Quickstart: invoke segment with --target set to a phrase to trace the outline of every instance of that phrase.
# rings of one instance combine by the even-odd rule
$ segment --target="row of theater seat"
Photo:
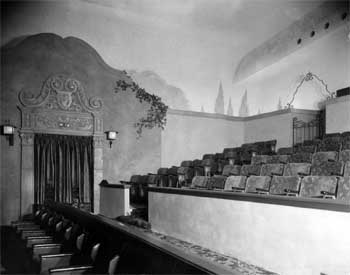
[[[182,161],[180,167],[174,166],[167,168],[159,168],[157,174],[139,175],[133,175],[128,182],[122,182],[132,184],[131,193],[131,198],[145,202],[147,199],[147,186],[174,187],[194,187],[193,183],[193,179],[197,180],[202,177],[207,178],[214,178],[222,182],[229,176],[241,176],[245,177],[256,176],[296,176],[300,177],[307,176],[341,176],[348,177],[350,174],[350,153],[349,144],[350,136],[348,132],[341,135],[328,135],[322,140],[307,141],[294,147],[281,148],[275,153],[276,140],[261,142],[244,144],[240,147],[230,148],[225,148],[222,153],[210,154],[204,154],[202,160],[197,159],[192,161],[188,160]],[[327,149],[337,149],[334,151],[324,151]],[[333,143],[337,145],[332,147]]]
[[[313,153],[318,151],[322,152],[323,151],[334,151],[349,150],[350,148],[350,132],[345,132],[341,134],[339,133],[328,134],[322,139],[307,140],[302,143],[296,144],[293,149],[294,152],[306,152]]]
[[[30,273],[41,274],[114,274],[119,260],[119,256],[114,254],[107,246],[108,244],[94,232],[90,231],[76,223],[49,209],[43,208],[35,213],[34,221],[27,221],[13,222],[12,225],[18,234],[18,237],[21,241],[27,252],[28,260],[24,263],[26,272]]]
[[[228,176],[230,177],[218,176],[208,177],[202,176],[197,176],[193,178],[190,188],[201,189],[235,192],[254,193],[258,194],[271,195],[296,196],[311,198],[329,198],[343,200],[350,202],[350,177],[322,176],[306,176],[304,177],[294,176]]]

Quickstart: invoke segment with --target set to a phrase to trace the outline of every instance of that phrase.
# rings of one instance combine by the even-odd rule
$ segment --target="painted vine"
[[[136,98],[141,102],[146,102],[150,104],[150,108],[148,109],[145,117],[143,117],[137,122],[133,125],[137,128],[138,137],[140,137],[144,128],[151,129],[155,127],[160,127],[158,128],[164,129],[166,122],[166,117],[168,106],[164,104],[161,100],[161,98],[153,94],[146,92],[146,90],[138,86],[135,82],[131,81],[132,82],[127,82],[124,80],[117,80],[116,83],[115,92],[117,93],[123,91],[130,91],[134,93]]]

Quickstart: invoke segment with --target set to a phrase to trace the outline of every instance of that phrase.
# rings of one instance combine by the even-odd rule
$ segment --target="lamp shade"
[[[6,135],[10,135],[14,134],[14,127],[10,125],[3,125],[3,134]]]
[[[117,132],[115,131],[108,131],[107,134],[107,139],[110,140],[115,140],[117,136]]]

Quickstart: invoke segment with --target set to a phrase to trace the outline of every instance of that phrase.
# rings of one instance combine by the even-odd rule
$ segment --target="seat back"
[[[209,185],[209,178],[204,176],[196,176],[192,179],[191,188],[199,188],[208,189]]]
[[[230,176],[226,179],[224,189],[226,191],[235,191],[242,192],[245,190],[246,186],[246,181],[247,177],[245,176]]]
[[[209,185],[212,189],[216,189],[223,190],[225,186],[225,182],[227,178],[226,176],[219,175],[215,175],[212,177],[210,177],[209,182],[210,182]]]
[[[225,165],[223,169],[222,175],[227,177],[231,175],[240,175],[241,166],[239,165],[233,165],[227,164],[229,165]]]
[[[335,176],[307,176],[302,179],[300,192],[300,196],[303,197],[329,198],[331,198],[335,197],[336,190],[337,186],[337,177]]]
[[[252,175],[259,176],[261,172],[261,165],[243,165],[241,168],[241,175],[244,176],[250,176]]]
[[[261,170],[260,176],[272,176],[276,175],[281,176],[283,175],[284,168],[284,164],[278,163],[276,164],[266,164],[262,165]]]
[[[256,193],[267,194],[269,191],[271,181],[271,177],[269,176],[249,176],[247,180],[245,193],[246,192],[249,193]]]
[[[269,193],[273,195],[283,195],[294,196],[298,196],[300,187],[301,179],[300,177],[296,176],[273,176],[271,183],[270,189]]]
[[[291,147],[282,147],[278,149],[277,152],[278,155],[292,155],[293,153],[293,148]]]
[[[183,167],[193,167],[193,162],[189,160],[184,160],[186,161],[182,161],[180,166]]]
[[[348,149],[346,150],[342,150],[339,154],[339,161],[346,162],[346,161],[350,161],[350,150]]]
[[[312,153],[308,153],[300,152],[299,153],[295,153],[291,155],[291,157],[290,162],[295,163],[310,163],[312,162],[312,158],[313,154]]]
[[[274,155],[268,156],[266,164],[267,163],[281,163],[285,164],[290,162],[291,156],[292,155],[288,155],[286,154],[284,155]]]
[[[268,162],[269,156],[267,155],[254,155],[256,156],[252,156],[251,163],[252,164],[266,164]]]
[[[119,261],[119,255],[115,255],[110,261],[109,263],[108,270],[107,274],[110,275],[115,274],[116,272],[117,265]]]
[[[336,161],[338,158],[338,152],[332,151],[328,151],[326,152],[317,152],[313,154],[312,159],[312,164],[315,164],[330,161]]]
[[[331,162],[327,161],[325,162],[312,164],[311,169],[311,175],[316,176],[330,176],[334,175],[339,176],[343,176],[344,165],[343,162],[335,161],[337,162]]]
[[[285,165],[284,174],[282,175],[287,176],[305,176],[310,175],[311,169],[311,163],[289,163]]]
[[[350,178],[349,176],[347,177],[343,177],[339,178],[338,182],[337,195],[337,199],[346,201],[346,202],[350,203]]]
[[[338,136],[329,136],[324,138],[319,145],[318,151],[319,150],[320,152],[329,151],[339,151],[341,147],[341,139],[340,135]]]

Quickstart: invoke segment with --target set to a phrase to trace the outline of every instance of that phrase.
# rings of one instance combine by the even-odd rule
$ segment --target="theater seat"
[[[309,153],[313,154],[314,153],[316,152],[317,148],[317,146],[315,145],[302,145],[295,147],[296,152]]]
[[[285,165],[284,174],[282,175],[287,176],[305,176],[310,175],[311,171],[311,164],[309,163],[289,163]]]
[[[319,145],[318,151],[322,152],[329,151],[339,151],[341,147],[341,139],[340,135],[338,136],[329,136],[324,138]]]
[[[190,186],[191,188],[208,189],[210,188],[209,183],[209,177],[201,176],[194,176],[192,180],[191,186]]]
[[[159,168],[157,172],[159,179],[159,186],[162,187],[167,187],[169,186],[168,169],[169,168]]]
[[[339,161],[346,162],[346,161],[350,161],[350,150],[348,149],[346,150],[342,150],[339,154]]]
[[[230,165],[225,165],[223,169],[222,175],[227,177],[231,175],[238,175],[236,176],[240,175],[241,167],[240,165],[232,165],[228,164]]]
[[[194,171],[194,176],[204,176],[204,168],[202,162],[202,160],[197,159],[193,161]]]
[[[205,158],[207,159],[203,159],[202,164],[204,168],[204,175],[207,176],[211,176],[217,173],[217,170],[218,166],[214,159],[210,158]]]
[[[229,176],[226,180],[225,182],[224,191],[243,192],[245,191],[246,185],[246,181],[247,177],[245,176]]]
[[[291,147],[282,147],[278,149],[277,152],[278,155],[292,155],[293,153],[293,148]]]
[[[339,176],[343,176],[343,172],[344,168],[343,162],[338,162],[340,161],[331,162],[327,161],[325,162],[312,164],[311,169],[311,175],[316,176],[333,176],[331,175]]]
[[[223,190],[225,186],[225,183],[227,178],[226,176],[218,175],[214,175],[214,176],[209,178],[209,185],[212,189],[217,190]]]
[[[274,176],[272,179],[269,193],[273,195],[279,195],[294,196],[298,196],[300,187],[301,179],[300,177],[296,176]]]
[[[189,160],[184,160],[186,161],[182,161],[180,166],[183,167],[193,167],[193,162]]]
[[[189,186],[191,182],[193,177],[194,177],[194,169],[191,167],[179,167],[177,171],[178,177],[178,187],[185,186]]]
[[[283,174],[284,168],[284,164],[278,163],[276,164],[266,164],[262,165],[261,170],[260,176],[272,176],[277,175],[282,176]]]
[[[177,171],[179,167],[175,166],[172,166],[172,167],[168,169],[168,186],[171,187],[175,188],[177,186],[177,182],[178,178]]]
[[[240,147],[236,147],[234,148],[225,148],[223,151],[224,158],[228,160],[230,165],[239,164],[240,164],[240,153],[241,149]]]
[[[261,172],[261,165],[243,165],[241,168],[241,175],[244,176],[250,176],[252,175],[259,176]]]
[[[249,176],[247,180],[245,193],[249,193],[268,194],[269,192],[270,185],[271,181],[271,177],[269,176]]]
[[[302,197],[317,198],[332,198],[334,199],[336,195],[337,181],[337,177],[335,176],[307,176],[302,179],[300,193],[301,198]]]
[[[281,163],[285,164],[290,162],[291,155],[290,157],[290,155],[271,155],[270,157],[269,155],[266,161],[267,164]]]
[[[337,195],[337,199],[346,201],[346,202],[350,203],[350,177],[341,177],[340,179],[339,177],[338,184]]]
[[[338,152],[332,151],[328,151],[326,152],[317,152],[313,154],[312,159],[312,164],[322,163],[328,161],[337,161],[338,159]]]
[[[269,156],[267,155],[254,155],[256,156],[252,156],[251,163],[252,164],[266,164],[268,162]]]
[[[348,161],[344,163],[344,172],[343,176],[346,177],[350,177],[350,161]]]
[[[291,157],[290,162],[295,163],[310,163],[312,162],[312,158],[313,154],[312,153],[308,153],[298,152],[300,153],[295,153],[291,155]]]

